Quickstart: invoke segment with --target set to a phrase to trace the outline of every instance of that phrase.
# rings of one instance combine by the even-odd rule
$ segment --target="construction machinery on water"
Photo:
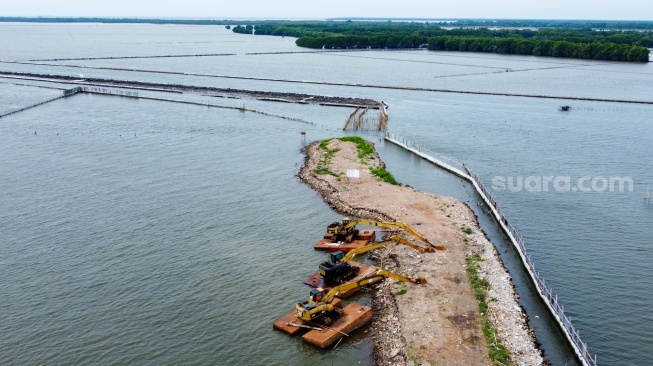
[[[315,249],[325,249],[331,251],[330,260],[321,263],[319,272],[307,278],[304,282],[314,287],[310,291],[308,300],[296,303],[294,310],[273,323],[274,328],[291,335],[303,330],[310,329],[301,338],[306,342],[324,348],[339,340],[348,333],[370,322],[373,316],[371,307],[349,302],[344,308],[342,298],[349,296],[364,287],[378,283],[387,278],[418,284],[426,284],[426,279],[420,276],[414,278],[394,273],[374,266],[352,261],[355,256],[376,249],[396,244],[403,244],[422,253],[431,253],[445,248],[439,245],[435,245],[402,222],[387,222],[359,219],[343,218],[341,222],[335,222],[328,226],[324,239],[317,243]],[[397,235],[393,235],[383,242],[373,243],[376,234],[374,230],[365,229],[359,230],[355,225],[363,225],[388,228],[395,230],[402,229],[426,244],[426,246],[415,244]]]
[[[350,282],[334,287],[327,294],[323,288],[311,289],[308,300],[296,304],[297,317],[308,322],[313,322],[318,321],[322,324],[327,326],[331,325],[333,318],[341,315],[337,308],[331,305],[331,301],[341,292],[345,292],[349,290],[376,283],[381,281],[386,278],[392,278],[400,281],[418,284],[426,284],[426,279],[420,276],[415,278],[406,277],[381,269],[373,275],[356,281]]]
[[[353,249],[346,253],[340,251],[332,252],[329,259],[319,265],[319,273],[322,278],[324,284],[328,286],[335,284],[341,283],[350,279],[359,272],[360,267],[355,265],[350,265],[348,262],[352,260],[355,256],[364,253],[393,244],[402,244],[414,249],[422,253],[427,252],[434,252],[435,248],[430,246],[425,248],[414,244],[396,235],[392,235],[388,240],[379,243],[369,244],[359,248]],[[439,250],[444,250],[444,247],[440,247]]]
[[[273,323],[274,328],[292,335],[303,329],[311,329],[301,337],[306,342],[324,348],[371,321],[373,316],[372,307],[351,303],[342,309],[342,301],[337,297],[340,293],[375,284],[387,278],[392,278],[397,280],[419,284],[425,284],[426,280],[422,277],[412,278],[399,275],[385,270],[379,269],[372,275],[334,287],[328,292],[321,288],[311,289],[308,300],[296,303],[294,310]]]
[[[387,222],[362,219],[353,219],[346,217],[339,222],[334,222],[327,227],[327,231],[323,240],[319,240],[314,249],[333,251],[339,250],[345,252],[368,244],[375,239],[375,232],[372,230],[361,230],[357,229],[357,225],[362,225],[380,227],[396,230],[404,230],[426,244],[430,247],[441,250],[443,247],[432,243],[403,222]]]

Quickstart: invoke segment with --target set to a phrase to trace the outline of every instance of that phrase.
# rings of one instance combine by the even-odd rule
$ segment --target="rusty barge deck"
[[[301,337],[303,341],[314,345],[320,348],[326,348],[347,335],[351,332],[365,325],[371,321],[374,313],[370,307],[352,303],[342,309],[342,314],[330,327],[324,327],[306,322],[298,318],[295,310],[292,311],[273,323],[273,328],[284,332],[290,335],[294,335],[308,329],[311,329]],[[332,303],[335,307],[342,307],[341,299],[335,298]]]
[[[376,237],[376,233],[375,230],[366,229],[368,230],[360,230],[358,236],[350,242],[339,242],[335,241],[333,234],[325,234],[323,239],[317,242],[314,247],[315,250],[320,250],[332,252],[336,251],[349,252],[350,250],[359,248],[368,244],[374,241]]]
[[[354,267],[358,267],[359,269],[356,276],[346,281],[347,282],[358,281],[377,272],[381,268],[353,261],[347,263]],[[331,290],[333,286],[336,286],[340,284],[334,284],[326,285],[320,273],[314,273],[304,279],[303,283],[315,288],[323,288],[327,292]],[[360,288],[357,288],[339,293],[337,297],[343,299],[347,298],[360,291]]]

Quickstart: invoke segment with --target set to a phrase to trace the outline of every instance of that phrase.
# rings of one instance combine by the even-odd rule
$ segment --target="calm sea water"
[[[292,177],[302,163],[300,131],[305,129],[310,140],[336,136],[350,111],[340,108],[224,100],[199,96],[183,96],[196,100],[252,107],[280,115],[303,118],[308,124],[228,110],[124,98],[80,95],[0,119],[0,152],[2,156],[0,207],[0,311],[0,364],[84,363],[231,364],[370,364],[371,342],[362,332],[332,351],[322,352],[271,330],[271,322],[288,311],[308,292],[300,281],[325,256],[310,249],[326,224],[339,218],[311,190]],[[411,51],[320,54],[247,55],[260,52],[301,51],[291,38],[236,35],[220,27],[75,24],[0,24],[2,61],[43,59],[229,53],[235,56],[59,61],[44,65],[1,63],[0,69],[278,91],[375,98],[390,104],[390,129],[452,159],[469,164],[491,188],[493,177],[569,176],[573,183],[580,177],[620,176],[633,178],[633,192],[543,192],[496,190],[495,196],[523,237],[540,273],[552,287],[601,364],[648,364],[647,342],[653,335],[650,238],[653,233],[653,207],[642,199],[653,179],[650,167],[653,106],[437,93],[119,71],[96,68],[125,68],[267,78],[481,91],[645,100],[652,100],[653,65],[472,54]],[[477,205],[474,196],[462,182],[380,140],[380,135],[367,134],[400,181],[431,192],[450,195],[469,202],[511,269],[534,328],[554,364],[573,363],[553,326],[532,294],[503,238]],[[61,91],[34,86],[66,86],[1,79],[0,113],[56,96]],[[556,108],[570,103],[574,111],[563,113]]]

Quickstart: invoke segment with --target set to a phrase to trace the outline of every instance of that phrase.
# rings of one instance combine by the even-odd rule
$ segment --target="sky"
[[[345,0],[312,1],[308,0],[274,0],[260,1],[238,0],[105,0],[0,0],[0,16],[89,17],[148,17],[222,19],[244,18],[253,19],[320,19],[334,17],[433,18],[490,18],[555,19],[653,20],[653,0],[449,0],[383,0],[367,1]]]

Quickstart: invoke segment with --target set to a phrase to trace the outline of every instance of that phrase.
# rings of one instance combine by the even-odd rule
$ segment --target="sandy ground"
[[[481,273],[490,283],[488,294],[490,319],[499,331],[499,338],[511,353],[513,363],[520,366],[545,364],[540,351],[536,348],[533,335],[526,323],[526,316],[519,304],[512,283],[493,246],[480,230],[473,212],[463,203],[457,200],[386,183],[371,175],[368,166],[384,166],[378,156],[360,163],[354,143],[331,140],[329,149],[341,149],[330,159],[329,170],[343,174],[340,180],[330,175],[318,175],[312,172],[324,155],[317,142],[307,147],[305,165],[298,174],[299,178],[318,191],[330,206],[344,215],[383,221],[402,221],[436,244],[444,245],[447,250],[433,253],[421,253],[404,246],[393,246],[371,255],[376,265],[405,275],[426,277],[428,283],[424,286],[386,281],[373,292],[375,317],[372,324],[375,340],[375,363],[382,365],[490,365],[487,345],[482,332],[477,300],[473,295],[465,270],[465,259],[479,253],[484,260],[480,262]],[[359,169],[360,179],[348,178],[343,175],[347,169]],[[404,238],[420,243],[404,233]],[[467,227],[472,228],[472,234],[463,231]]]

